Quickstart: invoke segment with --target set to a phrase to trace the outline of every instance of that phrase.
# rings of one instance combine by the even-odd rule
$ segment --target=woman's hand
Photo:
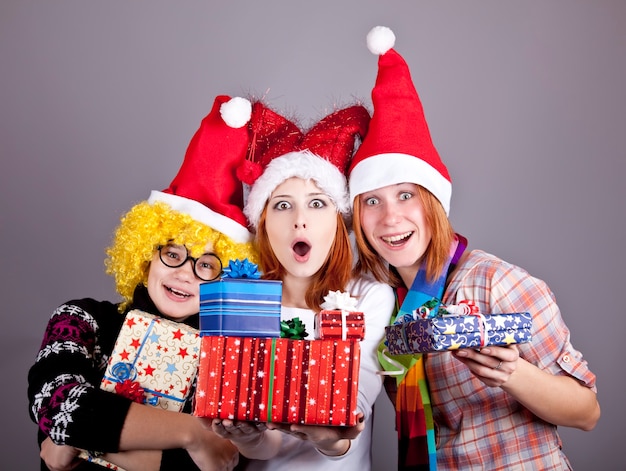
[[[265,460],[271,459],[279,453],[282,444],[282,440],[279,433],[270,431],[265,423],[240,421],[235,421],[227,419],[212,419],[204,418],[203,423],[205,427],[210,427],[213,433],[221,438],[228,439],[239,451],[242,455],[250,459]]]
[[[486,385],[490,387],[501,387],[507,382],[512,374],[517,370],[519,357],[519,351],[516,345],[511,345],[507,346],[491,346],[476,350],[469,348],[460,349],[452,352],[453,356],[466,365],[475,376]]]
[[[203,471],[232,471],[238,463],[239,457],[239,451],[235,445],[228,440],[225,440],[210,429],[205,428],[205,424],[202,425],[196,433],[194,442],[185,447],[188,453],[198,467]]]
[[[241,445],[254,446],[259,443],[263,436],[263,432],[267,429],[266,423],[257,422],[235,421],[227,419],[212,419],[211,426],[212,431],[219,436],[230,440],[237,445]]]
[[[576,427],[582,430],[592,430],[596,425],[600,416],[600,409],[595,392],[583,385],[573,377],[566,375],[556,375],[540,369],[519,356],[519,350],[515,344],[505,347],[490,346],[480,350],[464,349],[453,352],[454,356],[466,365],[475,376],[486,385],[492,387],[499,387],[541,419],[558,426]]]
[[[350,447],[350,441],[355,438],[364,430],[365,426],[362,413],[359,413],[357,425],[350,427],[339,427],[308,425],[268,423],[267,426],[269,430],[278,430],[296,437],[300,439],[309,441],[322,453],[329,456],[340,456],[346,454]]]
[[[41,443],[40,457],[51,471],[68,471],[77,467],[82,462],[78,457],[81,450],[67,445],[57,445],[48,437]]]

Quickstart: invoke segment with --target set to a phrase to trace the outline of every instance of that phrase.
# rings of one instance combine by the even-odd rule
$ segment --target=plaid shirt
[[[440,470],[555,470],[570,469],[569,462],[561,450],[561,443],[556,426],[539,419],[500,388],[490,388],[474,377],[466,367],[449,353],[426,354],[426,369],[437,432],[437,463]],[[532,343],[519,345],[520,356],[541,369],[556,375],[570,375],[595,392],[595,376],[588,368],[580,353],[570,344],[570,333],[562,318],[552,293],[544,282],[532,277],[524,270],[481,251],[474,250],[449,281],[443,300],[444,304],[457,304],[462,300],[473,300],[484,314],[529,311],[533,319]]]

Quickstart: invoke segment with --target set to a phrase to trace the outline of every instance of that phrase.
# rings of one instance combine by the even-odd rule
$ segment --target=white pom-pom
[[[367,46],[371,53],[377,55],[382,55],[395,46],[395,36],[393,32],[390,28],[383,26],[376,26],[370,30],[367,36]]]
[[[220,106],[220,112],[223,120],[229,127],[236,128],[240,128],[247,124],[251,118],[252,106],[249,100],[241,97],[235,97],[224,103]]]

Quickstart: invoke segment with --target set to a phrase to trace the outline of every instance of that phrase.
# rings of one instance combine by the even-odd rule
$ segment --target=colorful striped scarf
[[[396,426],[399,441],[398,458],[398,471],[436,471],[436,448],[434,424],[424,365],[423,354],[390,356],[386,355],[384,343],[379,350],[379,360],[387,374],[396,376],[397,392],[395,404],[396,412]],[[458,233],[451,246],[449,259],[439,279],[432,283],[426,280],[424,267],[420,268],[410,290],[403,288],[396,288],[396,304],[397,312],[393,323],[402,323],[413,319],[413,311],[421,306],[426,305],[432,310],[436,310],[441,302],[448,273],[452,271],[467,246],[467,240]]]

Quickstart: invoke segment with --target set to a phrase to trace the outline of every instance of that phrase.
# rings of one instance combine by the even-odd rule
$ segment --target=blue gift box
[[[435,352],[465,348],[479,348],[489,345],[504,345],[529,342],[532,338],[532,319],[530,313],[526,312],[514,313],[475,315],[450,315],[438,316],[426,319],[418,319],[404,323],[391,325],[386,327],[386,342],[389,353],[394,355]]]
[[[240,278],[224,278],[219,280],[200,284],[200,336],[207,336],[212,335],[250,337],[280,337],[280,319],[282,292],[282,281]]]

